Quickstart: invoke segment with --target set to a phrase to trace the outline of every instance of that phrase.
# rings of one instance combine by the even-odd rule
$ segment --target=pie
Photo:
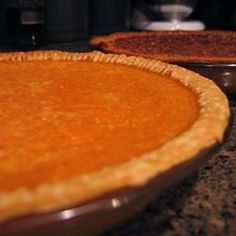
[[[236,63],[236,31],[166,31],[160,32],[132,32],[116,33],[106,36],[97,36],[90,41],[90,45],[93,47],[98,48],[106,52],[131,55],[140,56],[156,59],[168,62],[181,63]]]
[[[86,202],[107,193],[128,187],[135,187],[144,185],[154,177],[184,162],[193,160],[200,151],[222,140],[230,113],[227,98],[213,82],[183,68],[154,60],[122,55],[103,54],[99,52],[83,53],[74,53],[54,51],[38,51],[25,53],[0,53],[0,134],[0,218],[1,222],[20,216],[50,212]]]

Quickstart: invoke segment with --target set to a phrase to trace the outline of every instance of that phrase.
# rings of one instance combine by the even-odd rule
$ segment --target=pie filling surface
[[[170,62],[209,63],[236,63],[236,33],[228,31],[162,31],[158,32],[128,32],[114,33],[110,35],[102,36],[97,36],[90,41],[91,46],[110,52],[117,53],[124,53],[129,55],[142,56]]]
[[[171,55],[188,56],[209,57],[235,57],[236,53],[235,47],[236,41],[236,36],[231,38],[229,37],[223,37],[223,35],[204,35],[199,34],[197,35],[193,34],[188,37],[180,34],[172,35],[159,35],[140,35],[132,36],[124,38],[117,38],[114,42],[115,47],[129,51],[150,55],[154,55],[160,53],[165,53]],[[219,48],[223,48],[223,50],[216,50]],[[226,48],[225,45],[229,45]]]
[[[5,62],[0,62],[0,131],[1,135],[0,148],[0,186],[1,192],[12,191],[20,187],[34,188],[41,184],[61,182],[76,176],[90,173],[121,164],[141,154],[157,148],[177,136],[190,127],[197,117],[199,112],[199,105],[196,94],[190,89],[168,76],[123,65],[78,61],[48,61]]]

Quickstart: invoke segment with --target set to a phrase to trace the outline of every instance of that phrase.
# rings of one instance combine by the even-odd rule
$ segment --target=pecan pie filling
[[[133,52],[154,55],[160,53],[166,53],[175,55],[186,56],[190,56],[194,55],[204,57],[202,56],[223,57],[234,57],[236,54],[236,47],[235,49],[236,41],[236,37],[225,37],[222,35],[197,35],[193,34],[188,37],[184,37],[180,34],[172,35],[168,37],[168,35],[157,35],[153,34],[147,35],[139,35],[123,38],[118,38],[114,40],[114,46],[121,49],[128,50]],[[223,50],[217,50],[220,46]]]

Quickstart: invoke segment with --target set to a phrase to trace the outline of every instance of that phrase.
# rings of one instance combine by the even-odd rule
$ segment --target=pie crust
[[[90,45],[95,48],[98,48],[106,52],[130,55],[139,56],[170,62],[181,63],[236,63],[236,32],[232,31],[162,31],[160,32],[126,32],[116,33],[106,36],[97,36],[90,41]]]
[[[143,70],[170,76],[175,80],[179,81],[185,86],[189,87],[197,96],[200,107],[198,118],[194,122],[191,127],[180,135],[155,150],[143,154],[125,163],[109,168],[105,168],[94,173],[86,174],[74,177],[68,181],[61,182],[53,184],[45,183],[33,189],[29,189],[20,187],[13,191],[0,192],[0,220],[3,221],[22,215],[43,213],[65,208],[82,203],[105,193],[128,187],[140,186],[144,185],[154,177],[182,163],[193,160],[200,151],[221,141],[224,135],[224,131],[227,126],[230,113],[227,98],[213,82],[197,74],[177,66],[168,64],[154,60],[122,55],[103,54],[99,52],[85,53],[75,53],[52,51],[38,51],[40,52],[17,53],[4,53],[0,54],[0,62],[15,62],[32,61],[36,63],[41,60],[56,61],[79,61],[107,63],[119,65],[126,65],[131,68],[136,68]]]

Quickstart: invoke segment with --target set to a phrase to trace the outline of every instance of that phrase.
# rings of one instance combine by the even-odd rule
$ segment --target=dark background
[[[206,28],[209,29],[217,29],[232,30],[236,30],[236,1],[234,0],[199,0],[196,7],[194,14],[193,12],[193,17],[201,20],[206,24]]]
[[[61,42],[64,40],[65,42],[85,40],[94,35],[108,34],[114,32],[132,30],[129,26],[129,22],[132,12],[133,7],[137,2],[137,0],[53,0],[18,0],[20,2],[26,2],[26,5],[29,4],[31,10],[41,10],[44,17],[41,26],[31,30],[41,31],[37,33],[37,37],[42,37],[42,39],[39,43],[47,44]],[[194,13],[191,16],[191,18],[203,21],[206,25],[206,29],[229,30],[236,30],[236,0],[198,0]],[[17,13],[12,14],[10,18],[14,18],[15,22],[9,26],[9,18],[7,18],[7,11],[12,3],[16,2],[16,0],[0,0],[0,47],[17,45],[22,43],[21,41],[25,34],[27,34],[29,30],[25,33],[24,28],[19,24],[19,20],[16,15]],[[64,9],[65,4],[70,3],[71,5],[70,9],[74,9],[73,13],[67,13]],[[56,19],[63,19],[64,24],[59,24],[55,25]],[[54,8],[52,2],[56,3]],[[29,42],[23,42],[23,44],[27,44]],[[67,25],[70,30],[67,31]]]

